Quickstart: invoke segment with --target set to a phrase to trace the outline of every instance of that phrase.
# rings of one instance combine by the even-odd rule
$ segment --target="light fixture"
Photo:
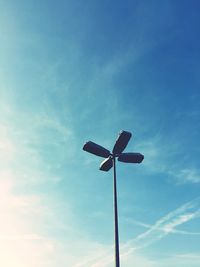
[[[113,180],[113,185],[114,191],[113,189],[114,205],[114,223],[115,251],[115,265],[116,267],[120,267],[119,243],[118,224],[118,218],[117,197],[117,193],[116,170],[116,158],[118,158],[118,161],[128,163],[140,163],[143,161],[144,157],[142,154],[138,153],[123,153],[123,152],[127,145],[132,135],[130,132],[125,131],[121,131],[119,134],[112,151],[112,154],[110,151],[103,147],[91,141],[85,143],[84,147],[83,145],[83,150],[98,156],[106,158],[100,165],[100,170],[103,171],[108,171],[113,167],[114,171]]]

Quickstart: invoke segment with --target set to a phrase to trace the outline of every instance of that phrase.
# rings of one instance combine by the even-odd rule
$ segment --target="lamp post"
[[[118,161],[129,163],[140,163],[143,161],[144,157],[142,154],[138,153],[122,153],[126,147],[132,135],[130,132],[125,131],[121,131],[119,134],[112,151],[112,154],[110,151],[103,147],[91,141],[86,142],[83,147],[83,150],[101,157],[107,158],[100,164],[100,170],[103,171],[109,171],[113,166],[113,191],[114,213],[114,227],[115,249],[115,267],[120,267],[119,241],[118,224],[118,214],[117,195],[117,191],[116,168],[116,158],[118,158]]]

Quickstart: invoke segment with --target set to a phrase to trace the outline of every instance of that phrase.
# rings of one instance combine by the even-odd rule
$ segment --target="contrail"
[[[172,233],[183,234],[200,235],[200,233],[191,233],[186,231],[182,231],[176,230],[176,226],[177,227],[192,220],[196,219],[200,217],[200,197],[198,197],[184,204],[178,208],[170,212],[155,222],[155,224],[151,226],[141,223],[144,227],[149,228],[148,230],[139,235],[135,238],[130,240],[125,244],[121,246],[120,253],[122,258],[130,254],[134,251],[139,250],[146,247]],[[113,254],[113,247],[107,250],[97,258],[90,259],[80,262],[73,267],[105,267],[112,263],[114,259]]]

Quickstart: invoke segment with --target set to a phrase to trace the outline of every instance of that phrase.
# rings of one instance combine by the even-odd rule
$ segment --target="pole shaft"
[[[116,267],[120,267],[120,263],[119,248],[119,242],[118,225],[118,215],[117,198],[117,189],[116,172],[116,160],[114,155],[113,160],[113,165],[114,169],[113,182],[114,203],[114,228],[115,246],[115,265]]]

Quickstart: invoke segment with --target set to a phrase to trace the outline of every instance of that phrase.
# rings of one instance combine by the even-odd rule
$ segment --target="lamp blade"
[[[99,169],[103,171],[109,171],[113,166],[113,161],[111,157],[110,157],[106,159],[100,164],[100,168]]]
[[[123,152],[127,145],[132,135],[130,132],[125,131],[121,131],[119,134],[115,144],[113,150],[112,149],[113,154],[121,154]]]
[[[89,141],[85,143],[83,147],[83,150],[98,156],[106,158],[109,157],[110,153],[110,151],[103,147],[91,141]]]
[[[141,163],[143,161],[144,157],[141,153],[123,153],[118,157],[118,161],[129,163]]]

